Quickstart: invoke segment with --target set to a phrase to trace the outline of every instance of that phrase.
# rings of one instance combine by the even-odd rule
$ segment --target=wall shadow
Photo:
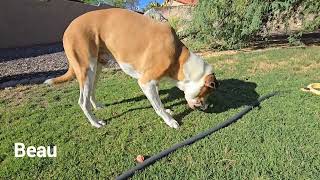
[[[67,70],[58,70],[54,71],[37,72],[29,73],[25,73],[14,75],[0,77],[0,89],[3,89],[7,87],[14,87],[18,85],[26,85],[39,84],[43,83],[46,79],[51,78],[64,74]]]
[[[37,45],[28,47],[14,48],[6,48],[0,49],[0,62],[4,62],[9,61],[16,59],[25,58],[35,57],[48,54],[60,52],[64,51],[64,49],[62,43],[52,43],[54,44],[49,44]]]

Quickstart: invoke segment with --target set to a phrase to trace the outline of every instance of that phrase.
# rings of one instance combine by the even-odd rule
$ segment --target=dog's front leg
[[[164,120],[167,125],[173,128],[178,128],[179,126],[179,125],[176,120],[174,120],[171,116],[164,108],[159,96],[157,89],[157,81],[153,80],[143,84],[144,83],[138,82],[142,90],[150,102],[152,106],[158,115]]]

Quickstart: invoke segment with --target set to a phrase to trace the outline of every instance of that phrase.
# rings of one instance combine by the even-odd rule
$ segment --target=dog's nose
[[[201,102],[199,101],[195,103],[193,102],[188,102],[189,107],[194,110],[195,109],[200,107],[203,106]]]

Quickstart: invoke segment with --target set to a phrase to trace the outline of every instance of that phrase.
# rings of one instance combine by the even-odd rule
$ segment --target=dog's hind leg
[[[80,89],[80,96],[78,102],[80,106],[86,117],[91,124],[93,126],[98,128],[106,124],[104,121],[100,121],[93,115],[92,110],[92,105],[90,99],[92,95],[97,68],[98,58],[98,46],[96,41],[91,40],[89,36],[86,36],[82,34],[74,33],[66,31],[63,38],[63,42],[66,55],[72,67],[78,81]]]
[[[93,87],[91,96],[90,97],[90,101],[92,105],[93,108],[97,110],[98,109],[100,109],[104,107],[104,105],[103,104],[96,101],[95,95],[96,85],[99,79],[100,74],[102,69],[102,64],[98,62],[97,61],[97,66],[95,75]]]
[[[93,92],[94,84],[97,68],[97,62],[96,58],[90,58],[88,67],[85,69],[82,68],[81,70],[76,72],[76,75],[79,81],[85,80],[83,81],[85,82],[80,83],[80,93],[79,104],[85,115],[92,126],[99,128],[104,125],[106,124],[104,123],[106,122],[97,120],[95,116],[93,115],[90,97],[91,97]]]

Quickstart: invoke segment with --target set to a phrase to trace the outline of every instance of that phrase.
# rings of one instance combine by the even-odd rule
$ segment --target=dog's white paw
[[[91,123],[91,125],[97,128],[101,128],[102,126],[106,125],[105,121],[101,120],[99,120],[99,121]]]
[[[92,126],[96,128],[102,128],[100,127],[104,126],[99,123],[91,123]]]
[[[168,122],[165,123],[169,126],[169,127],[177,129],[179,126],[178,122],[176,120],[172,119]]]
[[[106,125],[106,122],[102,120],[101,120],[97,122],[103,126]]]
[[[167,109],[165,110],[168,114],[173,115],[173,111],[169,110],[171,109]]]

